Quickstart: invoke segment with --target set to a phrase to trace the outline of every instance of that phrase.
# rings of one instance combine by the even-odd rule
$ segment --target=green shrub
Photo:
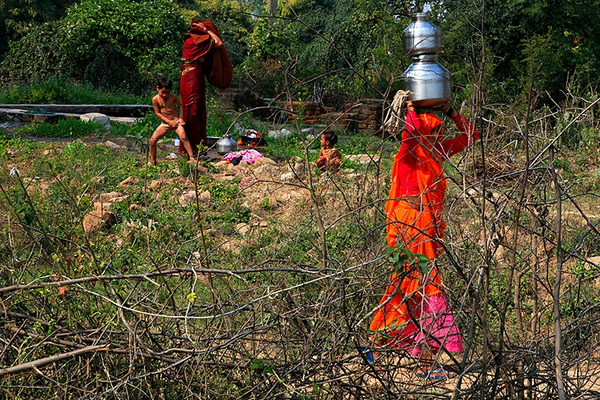
[[[68,55],[62,44],[65,36],[64,27],[59,21],[35,25],[17,42],[12,44],[5,58],[0,64],[0,80],[5,84],[20,83],[26,81],[44,80],[53,77],[68,76],[74,68],[73,60]]]
[[[65,76],[78,81],[83,80],[103,88],[120,90],[140,94],[146,91],[149,84],[157,75],[164,74],[170,75],[180,62],[181,46],[181,33],[185,31],[185,23],[177,3],[161,0],[143,0],[131,2],[126,0],[85,0],[67,9],[67,16],[59,21],[41,25],[32,29],[11,47],[0,67],[0,75],[5,83],[14,83]]]

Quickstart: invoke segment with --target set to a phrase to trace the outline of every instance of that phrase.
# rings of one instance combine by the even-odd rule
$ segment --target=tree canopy
[[[374,0],[299,0],[280,2],[230,0],[224,1],[204,0],[172,2],[165,0],[84,0],[63,9],[68,3],[55,4],[48,0],[28,3],[31,10],[26,19],[24,10],[14,12],[15,0],[0,2],[9,50],[0,43],[0,58],[4,58],[0,71],[4,82],[17,82],[60,75],[94,84],[99,87],[116,87],[136,92],[158,73],[175,76],[180,56],[181,37],[191,17],[212,19],[219,27],[236,69],[236,83],[255,89],[265,96],[278,96],[286,83],[293,85],[292,92],[299,98],[312,97],[314,82],[330,93],[343,93],[349,96],[380,97],[387,88],[397,88],[399,75],[411,63],[401,49],[401,32],[410,22],[410,13],[431,8],[432,21],[442,29],[444,50],[440,60],[451,72],[456,88],[468,95],[475,86],[485,91],[488,101],[512,101],[527,93],[531,75],[539,98],[560,98],[567,81],[581,90],[594,87],[598,76],[600,46],[596,40],[600,24],[600,1],[498,0],[389,1],[384,3]],[[274,16],[269,10],[276,2],[278,7]]]

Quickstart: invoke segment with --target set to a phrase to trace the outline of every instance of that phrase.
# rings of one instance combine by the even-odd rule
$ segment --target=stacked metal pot
[[[430,22],[430,12],[412,14],[413,22],[402,32],[403,47],[413,62],[400,78],[404,81],[405,89],[413,92],[409,97],[417,107],[425,108],[432,107],[448,102],[451,98],[451,91],[450,74],[448,70],[438,63],[437,58],[442,49],[441,30]]]

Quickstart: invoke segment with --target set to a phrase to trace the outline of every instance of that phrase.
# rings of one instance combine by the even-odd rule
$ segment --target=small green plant
[[[23,126],[16,131],[19,133],[23,133],[41,137],[64,138],[74,138],[106,132],[105,126],[94,121],[87,122],[76,119],[64,119],[55,124],[49,123],[42,123],[33,125]]]
[[[179,157],[177,161],[178,169],[180,177],[181,176],[189,176],[192,172],[194,167],[191,165],[187,159],[183,157]]]
[[[425,255],[415,253],[403,247],[399,244],[395,244],[397,246],[389,247],[383,250],[383,253],[388,255],[388,261],[392,263],[396,272],[401,273],[405,271],[406,267],[410,268],[414,266],[418,267],[422,274],[427,274],[430,270],[429,258]]]
[[[271,208],[269,197],[263,197],[260,202],[260,207],[266,210],[272,209]]]
[[[152,113],[147,113],[141,118],[137,119],[133,125],[114,123],[110,131],[111,136],[120,137],[125,137],[127,136],[133,138],[133,147],[141,149],[142,151],[146,150],[147,152],[148,141],[154,131],[159,124],[160,120]]]
[[[233,121],[232,116],[226,112],[224,107],[213,97],[208,99],[206,104],[207,110],[207,136],[220,137],[226,132]]]
[[[60,104],[141,104],[148,103],[145,96],[139,97],[126,94],[110,92],[96,89],[89,85],[77,83],[73,83],[70,79],[55,77],[47,80],[43,80],[28,82],[19,85],[7,86],[3,87],[0,91],[0,102],[10,104],[43,104],[47,103]]]
[[[62,153],[65,158],[70,158],[79,157],[81,156],[81,152],[84,148],[85,147],[83,143],[79,141],[73,141],[75,142],[68,143],[63,149],[63,153]]]
[[[252,361],[248,367],[251,371],[253,371],[257,373],[272,374],[273,372],[273,367],[269,362],[265,362],[265,360],[258,358]]]

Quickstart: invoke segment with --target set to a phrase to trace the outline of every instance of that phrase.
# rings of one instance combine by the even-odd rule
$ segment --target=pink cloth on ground
[[[227,153],[220,161],[230,161],[241,156],[243,161],[248,162],[246,163],[252,164],[259,158],[265,157],[262,154],[255,150],[252,149],[242,150],[243,151],[233,152]]]
[[[401,329],[389,333],[396,338],[395,346],[403,348],[411,354],[416,357],[420,356],[424,347],[428,348],[435,354],[441,349],[450,352],[463,352],[462,337],[455,322],[446,298],[445,294],[441,293],[433,296],[423,298],[419,301],[412,299],[407,299],[409,313],[413,317],[411,322],[408,323]]]

